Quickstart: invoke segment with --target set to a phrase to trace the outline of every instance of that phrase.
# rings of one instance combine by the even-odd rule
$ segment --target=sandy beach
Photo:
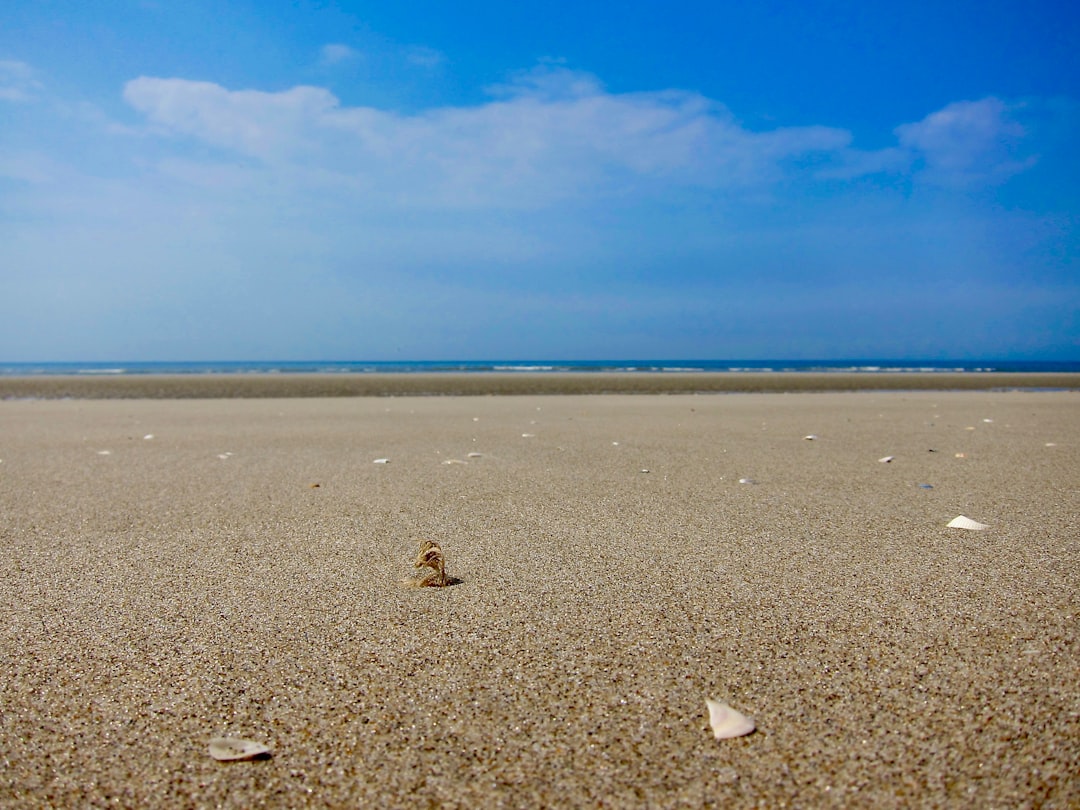
[[[271,384],[245,399],[180,398],[174,391],[0,401],[0,807],[84,807],[881,807],[1080,807],[1080,391],[920,390],[651,395],[542,391],[499,396],[285,396]],[[403,589],[421,537],[441,543],[454,584],[447,588]],[[755,719],[758,730],[738,739],[715,740],[704,699],[720,699]],[[206,752],[211,737],[251,738],[271,747],[269,759],[221,764]],[[983,532],[946,528],[961,513],[988,526]],[[10,390],[4,396],[79,396],[79,392]]]

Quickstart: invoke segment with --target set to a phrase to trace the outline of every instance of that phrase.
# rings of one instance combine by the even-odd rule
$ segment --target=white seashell
[[[753,479],[749,478],[742,478],[738,479],[738,484],[754,484],[757,482]]]
[[[154,434],[147,434],[142,438],[145,440],[151,440],[154,438]]]
[[[978,531],[990,528],[988,525],[980,523],[962,515],[960,515],[948,523],[946,527]]]
[[[471,452],[467,454],[468,459],[469,458],[478,458],[482,457],[482,454],[478,452]]]
[[[102,450],[97,452],[98,455],[111,455],[112,450]]]
[[[535,437],[535,434],[531,433],[523,433],[520,435],[524,438],[530,438]]]
[[[445,465],[463,465],[468,463],[464,460],[458,459],[447,459],[442,462]]]
[[[725,739],[748,735],[756,729],[754,721],[726,704],[721,702],[706,698],[706,703],[708,708],[710,725],[716,739]]]
[[[889,463],[893,461],[895,457],[893,456],[888,456],[877,459],[881,463]]]
[[[373,461],[373,463],[378,464],[388,464],[390,459],[386,458],[378,458]]]
[[[254,741],[238,738],[215,738],[210,741],[209,752],[212,757],[219,761],[235,761],[251,759],[270,753],[269,746]]]
[[[804,440],[813,441],[818,439],[819,437],[815,434],[809,434],[803,437]]]

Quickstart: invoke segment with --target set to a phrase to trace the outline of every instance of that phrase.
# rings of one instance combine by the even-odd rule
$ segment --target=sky
[[[0,362],[80,361],[622,359],[775,359],[1080,360],[1080,4],[1044,0],[660,2],[488,2],[211,0],[9,0],[0,19]]]

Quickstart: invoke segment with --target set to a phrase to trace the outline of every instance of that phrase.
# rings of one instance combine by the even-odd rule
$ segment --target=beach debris
[[[112,451],[110,450],[101,450],[96,452],[98,453],[96,454],[104,456],[107,455],[111,455]]]
[[[742,736],[752,733],[757,727],[754,721],[731,707],[726,703],[706,698],[706,702],[709,714],[709,720],[714,736],[717,740],[726,739]]]
[[[757,483],[756,480],[749,478],[741,478],[737,480],[739,484],[745,484],[752,485]]]
[[[954,453],[954,457],[962,459],[962,458],[966,458],[966,454],[962,452]]]
[[[390,460],[388,459],[390,458],[378,458],[374,460],[373,461],[374,464],[388,464]]]
[[[308,487],[312,489],[321,487],[321,483],[311,483]]]
[[[484,455],[483,454],[479,452],[471,452],[467,454],[468,459],[469,458],[480,458]]]
[[[431,572],[418,578],[405,580],[405,584],[414,587],[443,587],[449,584],[445,569],[445,557],[439,544],[431,540],[420,540],[417,557],[414,562],[414,568],[432,568]]]
[[[818,439],[818,435],[814,434],[810,434],[803,436],[803,439],[809,441],[814,441]]]
[[[640,472],[645,474],[650,473],[650,470],[646,468],[642,468],[640,471]]]
[[[463,465],[468,463],[464,460],[458,459],[447,459],[442,462],[445,465]]]
[[[881,463],[891,463],[895,458],[895,456],[887,456],[877,459]]]
[[[963,515],[959,515],[947,524],[947,527],[967,530],[980,531],[991,527],[971,519]]]
[[[144,441],[145,440],[150,440],[154,439],[154,434],[147,434],[143,436]]]
[[[522,438],[531,438],[535,437],[535,434],[531,433],[523,433],[521,434]]]
[[[1056,443],[1052,442],[1048,442],[1043,445],[1046,447],[1056,447],[1057,445]]]
[[[235,761],[248,760],[267,757],[270,753],[269,747],[259,742],[240,738],[223,737],[211,739],[209,745],[209,753],[217,761]]]
[[[920,483],[916,485],[919,487],[917,488],[928,490],[933,489],[933,485],[926,483]]]

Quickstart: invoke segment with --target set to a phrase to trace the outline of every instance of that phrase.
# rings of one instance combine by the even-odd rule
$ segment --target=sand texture
[[[1074,808],[1080,806],[1080,392],[925,391],[880,393],[137,400],[0,401],[0,807],[169,807],[869,807]],[[441,544],[452,586],[405,588],[422,537]],[[723,701],[756,721],[754,734],[714,740],[705,698]],[[269,745],[269,759],[219,763],[207,751],[215,737],[241,737]],[[945,528],[960,513],[989,526],[984,532]]]

